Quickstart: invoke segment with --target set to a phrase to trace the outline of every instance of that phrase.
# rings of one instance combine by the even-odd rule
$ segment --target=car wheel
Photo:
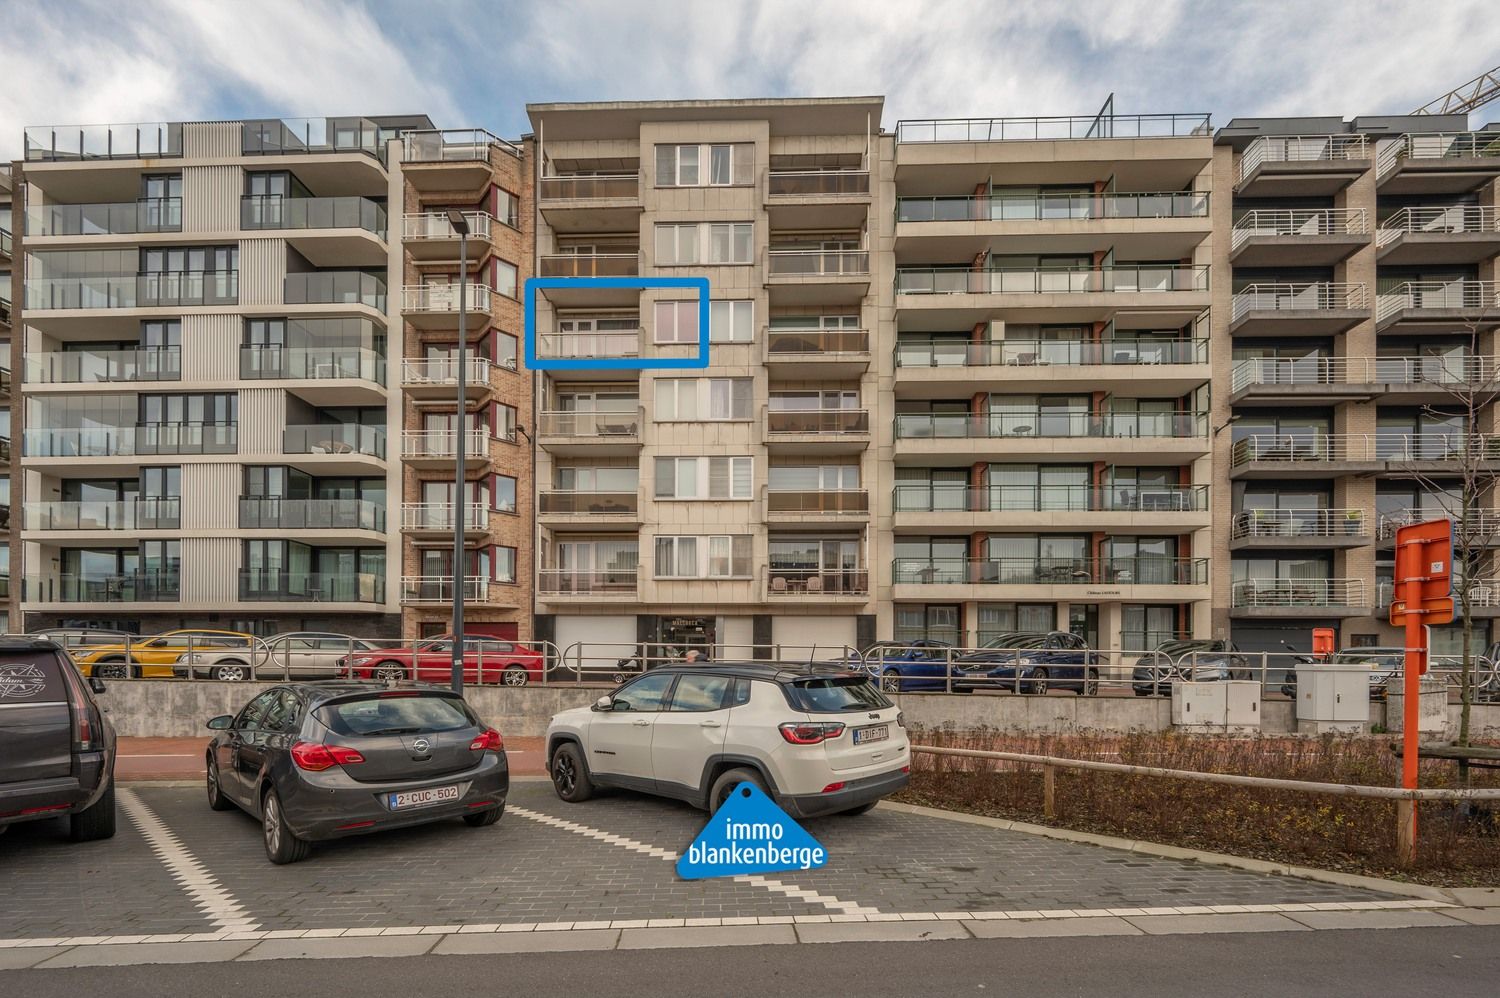
[[[763,792],[767,791],[763,779],[756,771],[746,768],[735,768],[727,771],[719,776],[711,787],[708,801],[710,814],[716,813],[740,784],[746,782],[751,783]]]
[[[593,786],[580,752],[576,743],[567,742],[560,745],[553,754],[549,770],[557,796],[565,802],[574,803],[585,801],[593,796]]]
[[[612,675],[611,680],[616,684],[623,684],[627,678],[626,674],[617,672]]]
[[[108,778],[110,782],[108,787],[95,803],[86,809],[71,816],[69,834],[70,840],[74,842],[91,841],[112,838],[116,830],[116,817],[115,792],[112,772]]]
[[[220,681],[231,682],[247,681],[250,677],[248,667],[242,663],[222,663],[213,667],[210,671],[210,678]]]
[[[215,811],[226,811],[231,809],[235,806],[224,793],[221,785],[218,764],[211,754],[207,759],[206,768],[206,786],[208,802],[211,809]]]
[[[92,670],[92,674],[100,678],[109,679],[124,679],[129,678],[130,670],[127,663],[122,659],[109,659],[95,664]]]
[[[498,822],[503,815],[504,804],[492,808],[463,815],[463,821],[470,827],[476,828],[492,826]]]
[[[311,852],[311,844],[295,835],[287,825],[278,793],[273,787],[266,791],[262,807],[263,836],[267,857],[273,864],[284,865],[298,862],[306,858]]]
[[[1088,670],[1086,679],[1080,688],[1079,695],[1084,696],[1097,696],[1099,692],[1099,674],[1097,668]]]
[[[1032,672],[1032,677],[1028,684],[1028,692],[1038,695],[1044,695],[1048,692],[1049,684],[1049,673],[1046,667],[1038,667]]]
[[[389,661],[378,663],[372,673],[373,678],[380,681],[398,681],[406,678],[406,670],[400,663]]]
[[[880,680],[880,688],[882,692],[889,693],[901,693],[901,678],[898,672],[892,670],[882,673]]]
[[[839,813],[846,816],[857,816],[865,814],[877,807],[878,801],[865,804]]]
[[[503,673],[503,684],[508,687],[522,687],[527,685],[529,680],[528,672],[524,667],[517,665],[511,665],[506,667]]]

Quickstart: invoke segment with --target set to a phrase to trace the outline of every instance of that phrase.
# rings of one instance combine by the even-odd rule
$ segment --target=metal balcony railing
[[[898,338],[895,357],[896,367],[1042,366],[1050,366],[1204,364],[1208,362],[1209,340],[1205,338],[1175,340],[1118,338],[1094,342],[1009,339],[963,343],[957,342],[903,341]]]
[[[769,436],[794,435],[839,436],[868,434],[870,430],[869,411],[864,409],[813,409],[781,410],[768,408],[765,412],[766,420],[766,431]]]
[[[292,304],[360,304],[380,312],[386,311],[387,288],[384,281],[374,274],[352,270],[288,273],[284,283],[284,303]]]
[[[765,514],[798,514],[839,516],[846,515],[865,516],[870,512],[868,491],[863,489],[777,489],[765,488]]]
[[[899,439],[985,438],[1022,437],[1045,438],[1124,438],[1147,437],[1177,438],[1200,437],[1207,435],[1207,412],[1172,411],[1155,413],[1016,413],[994,412],[987,414],[906,413],[895,415],[895,437]]]
[[[1494,233],[1500,230],[1500,213],[1494,206],[1456,205],[1443,207],[1404,207],[1377,223],[1377,244],[1382,247],[1407,234],[1429,233],[1446,234],[1475,233]]]
[[[960,266],[897,268],[896,294],[992,294],[1200,292],[1208,290],[1209,266],[1162,266],[1125,264],[1095,269],[1000,269],[978,270]]]
[[[25,214],[27,236],[58,236],[103,235],[180,231],[182,226],[182,199],[178,197],[139,199],[133,202],[78,204],[50,204],[30,207]]]
[[[369,573],[316,573],[251,569],[242,569],[239,573],[239,598],[246,602],[313,602],[381,604],[385,602],[385,578],[383,574]]]
[[[341,423],[288,425],[283,432],[283,454],[356,454],[384,459],[386,455],[386,429],[382,426]]]
[[[1236,361],[1231,371],[1231,392],[1258,385],[1305,385],[1360,384],[1408,385],[1428,384],[1444,386],[1487,385],[1496,379],[1496,363],[1488,357],[1391,357],[1329,357],[1306,356],[1281,358],[1254,358]]]
[[[897,142],[959,142],[1205,136],[1210,134],[1210,115],[1197,113],[1166,114],[988,118],[962,119],[919,119],[898,121],[896,130]]]
[[[453,503],[402,503],[402,526],[404,530],[451,531],[454,526],[455,509]],[[464,527],[468,530],[484,530],[488,523],[488,512],[483,503],[463,503]]]
[[[1383,321],[1402,311],[1431,309],[1472,311],[1477,319],[1483,314],[1491,318],[1500,317],[1500,281],[1458,280],[1454,281],[1421,281],[1405,282],[1377,293],[1376,322]]]
[[[1237,608],[1287,608],[1303,606],[1362,607],[1369,605],[1365,580],[1358,578],[1328,578],[1324,579],[1253,579],[1233,582],[1231,588],[1231,606]]]
[[[1327,163],[1367,159],[1369,154],[1367,138],[1362,135],[1335,134],[1308,136],[1263,136],[1251,142],[1240,157],[1237,182],[1243,182],[1263,164],[1273,162]]]
[[[773,249],[767,251],[767,274],[772,277],[798,277],[869,276],[869,250]]]
[[[29,501],[23,505],[23,529],[40,531],[65,530],[116,530],[121,531],[175,529],[180,525],[180,497],[163,497],[107,501]]]
[[[376,350],[358,347],[307,348],[272,346],[244,346],[240,352],[240,375],[244,380],[362,380],[384,386],[386,382],[386,357]]]
[[[403,457],[408,459],[435,458],[455,458],[455,433],[450,430],[414,431],[403,431]],[[473,429],[464,433],[464,456],[475,460],[489,457],[489,433],[482,429]]]
[[[1367,214],[1364,208],[1349,209],[1260,209],[1247,212],[1235,221],[1232,232],[1231,249],[1238,249],[1246,240],[1257,237],[1352,235],[1365,235],[1368,231]]]
[[[1252,284],[1235,293],[1232,300],[1231,322],[1253,311],[1359,310],[1367,307],[1366,285],[1361,282],[1290,282]]]
[[[428,212],[424,213],[408,213],[403,215],[403,239],[407,241],[456,241],[460,238],[445,212]],[[496,220],[486,211],[468,211],[462,213],[469,226],[468,238],[472,240],[490,240],[491,224]],[[516,223],[513,219],[506,222],[514,228]]]
[[[1376,164],[1377,178],[1383,178],[1407,160],[1421,160],[1463,158],[1500,158],[1500,132],[1492,131],[1475,132],[1427,133],[1408,133],[1381,144]]]
[[[1254,434],[1235,441],[1231,450],[1231,466],[1237,466],[1253,462],[1284,462],[1291,463],[1336,461],[1393,462],[1457,462],[1467,458],[1500,462],[1500,434],[1412,434],[1395,432],[1368,434],[1324,434],[1309,432],[1288,434]]]
[[[640,177],[635,173],[595,174],[571,176],[544,176],[539,179],[539,199],[544,202],[553,201],[582,201],[612,199],[635,199],[639,197]]]
[[[103,159],[175,158],[182,156],[182,122],[147,122],[139,123],[72,126],[38,126],[25,129],[25,160],[30,161],[69,161]]]
[[[139,381],[176,381],[181,379],[181,349],[176,347],[124,350],[67,351],[26,354],[23,361],[25,381],[32,384],[134,382]]]
[[[1083,192],[1038,195],[1026,194],[994,194],[897,198],[897,222],[990,221],[1053,221],[1208,217],[1209,192]]]
[[[454,596],[454,578],[450,575],[438,576],[403,576],[401,580],[402,589],[401,602],[415,604],[450,604]],[[468,603],[486,602],[492,582],[484,576],[468,575],[462,579],[460,593],[463,602]]]
[[[606,277],[637,276],[640,270],[638,249],[627,252],[609,253],[550,254],[541,256],[539,274],[543,277]]]
[[[1321,509],[1258,509],[1242,511],[1234,514],[1231,526],[1231,539],[1317,537],[1321,538],[1362,537],[1366,535],[1364,511],[1358,508],[1325,508]]]
[[[865,170],[833,169],[823,170],[773,170],[767,173],[767,194],[771,197],[831,197],[870,194],[870,173]]]
[[[803,360],[820,357],[851,357],[870,354],[870,339],[868,330],[819,328],[801,329],[765,328],[764,332],[765,342],[765,358],[767,362]]]
[[[543,359],[576,358],[619,358],[640,356],[644,331],[639,328],[627,329],[602,329],[575,331],[545,331],[537,334],[538,358]]]
[[[246,230],[358,229],[370,232],[384,239],[387,232],[387,214],[384,206],[367,198],[354,196],[336,197],[284,197],[280,195],[244,195],[241,200],[241,229]]]
[[[868,571],[858,567],[829,569],[800,566],[767,565],[763,572],[766,596],[770,599],[815,599],[820,596],[845,597],[866,597],[870,591]]]
[[[457,283],[429,285],[407,286],[403,288],[403,311],[422,313],[457,313],[459,309],[459,292]],[[491,296],[497,292],[485,285],[471,282],[464,285],[468,311],[472,313],[489,313],[491,306]]]
[[[639,569],[633,565],[625,568],[598,571],[563,569],[542,569],[537,572],[537,588],[539,595],[557,597],[585,596],[590,597],[633,597],[637,594]]]
[[[456,386],[460,369],[455,355],[433,358],[407,358],[402,360],[402,384],[409,387],[422,386]],[[468,355],[465,359],[464,371],[466,384],[470,386],[486,386],[490,383],[492,364],[488,357]]]
[[[571,516],[576,515],[599,516],[625,516],[637,514],[638,509],[638,494],[634,491],[568,490],[555,489],[540,491],[538,510],[541,516]]]
[[[538,433],[542,437],[599,438],[629,440],[638,439],[643,411],[637,407],[632,409],[619,411],[543,411],[539,413]]]
[[[369,500],[351,499],[301,499],[243,496],[238,501],[238,525],[243,529],[341,529],[383,532],[386,526],[386,513],[384,505]]]
[[[1092,585],[1107,584],[1130,585],[1206,585],[1208,581],[1208,559],[1161,556],[1134,556],[1095,559],[1081,558],[1008,557],[992,558],[897,558],[893,560],[893,583],[899,585]]]
[[[894,511],[923,513],[1020,512],[1203,512],[1208,510],[1208,485],[1151,486],[1119,485],[1005,485],[974,486],[938,482],[898,483],[893,490]]]
[[[520,147],[481,128],[429,130],[411,130],[400,133],[403,144],[403,163],[488,162],[491,148],[519,158],[523,155]]]
[[[1468,544],[1479,545],[1500,541],[1500,510],[1471,509],[1466,517],[1458,510],[1408,508],[1381,514],[1377,527],[1377,538],[1382,541],[1392,540],[1400,527],[1436,519],[1452,519],[1456,546]]]

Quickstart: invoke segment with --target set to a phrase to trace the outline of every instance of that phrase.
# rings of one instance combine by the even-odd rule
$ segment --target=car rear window
[[[59,660],[55,655],[43,653],[14,653],[0,655],[0,704],[23,704],[67,701],[68,691],[59,669]]]
[[[340,702],[322,706],[315,712],[318,719],[337,735],[344,736],[372,736],[392,734],[443,732],[478,725],[478,720],[462,701],[447,697],[429,696],[376,696],[365,699]]]
[[[785,685],[787,697],[794,708],[809,712],[836,712],[883,709],[892,706],[891,702],[865,678],[854,676],[838,676],[797,680]]]

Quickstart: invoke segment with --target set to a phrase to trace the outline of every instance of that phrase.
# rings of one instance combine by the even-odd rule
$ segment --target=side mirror
[[[95,694],[102,694],[106,692],[107,686],[103,679],[96,677],[90,677],[89,682],[90,689]]]
[[[213,718],[207,722],[207,728],[211,730],[226,730],[230,728],[233,722],[233,715],[221,715]]]
[[[607,712],[613,710],[614,701],[612,695],[605,695],[596,700],[591,709],[598,712]]]

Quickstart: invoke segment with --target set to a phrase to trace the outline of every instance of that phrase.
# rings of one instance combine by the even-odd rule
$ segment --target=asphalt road
[[[11,972],[0,975],[7,993],[36,998],[74,998],[81,994],[194,998],[242,991],[251,980],[256,993],[406,998],[418,995],[473,993],[479,987],[515,994],[562,995],[599,994],[656,998],[807,993],[856,994],[866,998],[918,995],[1139,996],[1146,998],[1211,998],[1250,995],[1321,998],[1341,994],[1493,996],[1500,971],[1499,926],[1110,938],[978,940],[907,943],[847,943],[786,946],[474,956],[308,960]]]

